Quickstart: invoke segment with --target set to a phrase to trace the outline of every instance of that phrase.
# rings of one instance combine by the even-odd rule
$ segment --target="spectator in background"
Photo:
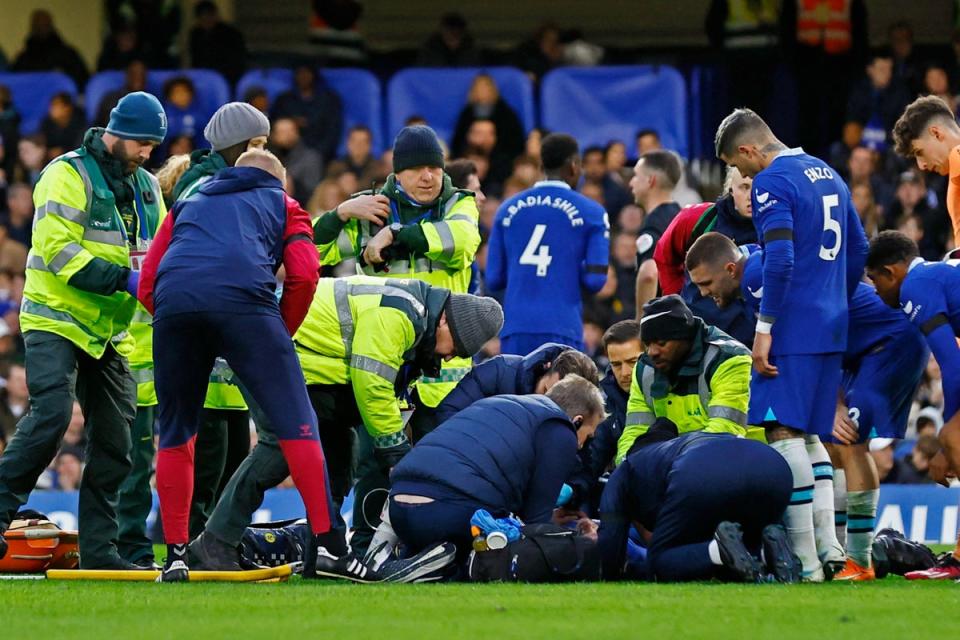
[[[598,186],[601,190],[602,203],[608,212],[618,212],[632,201],[629,192],[617,175],[610,172],[607,167],[605,149],[595,146],[583,150],[583,175],[584,183],[581,188],[582,193],[583,188],[590,184]]]
[[[20,121],[20,116],[13,106],[13,98],[12,93],[6,85],[0,85],[0,171],[4,173],[0,182],[9,181],[12,177],[17,158],[17,148],[20,135],[19,131]]]
[[[627,155],[626,144],[618,140],[609,142],[604,151],[607,171],[627,189],[626,185],[629,181],[631,173],[630,169],[626,166],[627,162]]]
[[[891,470],[881,481],[888,484],[931,484],[935,482],[929,475],[929,462],[939,452],[941,447],[938,438],[934,435],[923,435],[918,438],[910,455],[897,459],[894,455],[894,447],[892,442],[888,447],[884,447],[878,454],[884,458],[884,465],[887,465],[885,457],[889,454],[893,458]]]
[[[484,72],[475,76],[467,97],[467,102],[459,114],[451,143],[451,150],[454,156],[461,156],[466,150],[469,127],[477,120],[489,120],[494,123],[497,135],[497,152],[504,157],[514,158],[523,153],[525,143],[522,125],[517,115],[501,96],[493,78]]]
[[[622,208],[616,218],[616,226],[620,231],[634,235],[638,234],[643,225],[644,219],[644,214],[642,210],[638,205],[632,203]]]
[[[515,52],[515,65],[528,73],[535,81],[540,79],[545,73],[562,64],[563,56],[563,47],[560,29],[556,24],[548,22],[540,26],[532,38],[520,44]]]
[[[108,93],[100,100],[93,126],[105,127],[109,120],[111,110],[121,98],[129,93],[146,90],[147,67],[142,60],[134,59],[125,66],[125,81],[124,86],[117,90]]]
[[[253,106],[266,115],[269,115],[270,109],[270,104],[269,95],[265,89],[259,86],[253,86],[247,90],[243,97],[243,101]]]
[[[352,173],[356,177],[358,184],[366,186],[372,183],[385,180],[388,173],[385,169],[372,154],[372,131],[364,125],[355,125],[349,129],[346,142],[346,155],[330,163],[326,173],[327,176],[337,176],[346,172]]]
[[[0,225],[0,270],[8,270],[14,272],[21,272],[25,270],[27,255],[27,247],[19,242],[13,240],[8,237],[8,229],[6,225]]]
[[[837,169],[842,175],[846,176],[845,172],[851,155],[855,147],[862,146],[863,130],[863,125],[858,122],[849,121],[844,123],[840,139],[832,143],[829,150],[829,165]],[[870,146],[869,149],[873,150],[875,146]]]
[[[633,319],[635,312],[636,291],[635,287],[636,273],[636,235],[628,232],[620,232],[615,235],[611,242],[611,264],[616,282],[616,287],[612,305],[612,321]]]
[[[497,193],[501,191],[504,182],[511,172],[513,160],[500,145],[498,129],[494,121],[489,119],[476,119],[470,125],[466,134],[466,148],[464,157],[474,160],[478,167],[484,189],[489,192]],[[481,164],[486,164],[486,172],[481,169]]]
[[[70,447],[83,448],[86,443],[85,422],[79,402],[74,401],[72,409],[71,417],[61,443],[63,447]]]
[[[449,12],[441,16],[438,30],[431,35],[422,46],[418,55],[417,62],[418,66],[433,67],[460,67],[477,66],[482,62],[480,52],[475,44],[473,36],[469,32],[467,23],[462,14],[455,12]]]
[[[197,99],[195,86],[191,80],[185,76],[177,76],[167,81],[163,88],[163,106],[167,116],[167,141],[166,145],[168,149],[176,137],[187,136],[193,139],[193,148],[206,146],[203,131],[207,123],[207,117]]]
[[[673,198],[681,207],[702,202],[701,196],[693,187],[688,179],[689,173],[685,164],[681,159],[681,173],[673,192]],[[664,149],[658,133],[651,129],[641,129],[636,136],[637,156],[639,160],[646,152]]]
[[[56,475],[55,489],[63,491],[73,491],[79,489],[83,468],[81,451],[75,448],[64,448],[58,455],[54,464]]]
[[[76,49],[64,42],[54,25],[51,13],[44,9],[38,9],[31,12],[29,31],[24,48],[16,58],[11,66],[11,71],[61,71],[72,78],[80,91],[85,86],[88,76],[88,72],[82,59]]]
[[[77,108],[71,95],[66,92],[61,92],[54,95],[49,102],[48,115],[42,120],[40,131],[46,139],[48,160],[79,147],[87,127],[81,110]]]
[[[288,179],[293,179],[294,190],[291,195],[305,206],[316,186],[321,182],[323,161],[317,152],[306,145],[301,138],[300,131],[296,121],[291,118],[280,118],[272,124],[269,140],[268,147],[280,160],[286,169]]]
[[[637,319],[642,318],[642,306],[657,295],[658,277],[654,253],[658,241],[681,208],[672,196],[681,175],[682,167],[679,157],[671,151],[654,150],[645,152],[636,163],[630,185],[635,201],[644,211],[644,223],[638,234],[636,260],[637,268],[635,310]]]
[[[167,140],[167,152],[169,156],[189,155],[195,148],[194,138],[191,135],[181,134]]]
[[[294,88],[279,95],[274,102],[271,113],[271,120],[282,118],[291,118],[295,120],[303,140],[307,146],[321,154],[324,161],[332,160],[340,141],[343,124],[342,105],[340,98],[327,85],[312,66],[304,64],[296,67],[294,74]]]
[[[847,110],[847,120],[863,125],[862,143],[879,151],[886,150],[890,132],[911,99],[911,94],[907,85],[899,78],[895,78],[893,73],[894,65],[891,53],[886,50],[880,50],[872,56],[866,68],[866,76],[853,85],[849,94]]]
[[[32,199],[32,190],[30,186],[23,183],[14,183],[7,188],[6,209],[3,215],[2,224],[6,227],[9,239],[18,242],[27,248],[31,247],[32,226],[34,210]]]
[[[116,23],[104,40],[103,46],[97,60],[97,71],[125,69],[132,62],[136,60],[142,60],[147,57],[146,52],[140,41],[139,36],[134,24],[127,20],[123,20]]]
[[[34,134],[21,138],[18,143],[18,159],[13,176],[13,181],[24,182],[34,186],[39,178],[40,174],[47,163],[46,142],[43,134]]]
[[[329,177],[319,183],[314,190],[305,208],[312,218],[327,211],[334,210],[340,203],[345,201],[351,194],[343,189],[335,178]]]
[[[943,425],[943,418],[939,410],[934,407],[926,407],[919,412],[916,419],[915,428],[915,437],[919,438],[925,435],[936,436]]]
[[[202,68],[215,70],[225,77],[230,84],[234,86],[246,69],[246,60],[247,52],[243,35],[239,30],[223,21],[216,4],[208,0],[204,0],[197,3],[194,10],[195,24],[189,35],[189,48],[192,68]]]
[[[869,182],[857,182],[851,188],[851,193],[852,201],[868,238],[873,238],[879,233],[883,217],[880,209],[876,203],[873,190]]]
[[[879,214],[883,215],[892,205],[894,197],[894,188],[884,179],[877,172],[878,153],[864,146],[855,146],[851,151],[846,164],[847,172],[847,182],[852,191],[855,186],[863,184],[867,185],[870,189]]]
[[[524,146],[524,155],[536,160],[538,167],[541,159],[541,144],[542,138],[548,134],[549,132],[542,128],[534,127],[527,135]]]
[[[885,215],[885,228],[900,227],[903,223],[916,225],[919,229],[911,229],[908,233],[916,237],[919,232],[921,239],[917,242],[923,259],[938,261],[946,251],[948,238],[951,234],[951,226],[947,214],[939,208],[932,208],[928,201],[926,184],[923,174],[914,170],[903,171],[899,178],[894,201]]]
[[[25,368],[19,364],[12,364],[9,369],[4,386],[0,391],[0,442],[9,442],[16,428],[16,424],[27,408],[29,403],[29,395],[27,389]]]
[[[539,156],[535,157],[526,154],[516,157],[513,163],[513,172],[510,178],[515,178],[527,188],[531,187],[534,183],[542,179],[542,175]]]
[[[958,98],[953,93],[950,86],[949,78],[945,69],[936,63],[928,66],[924,74],[922,94],[927,95],[934,95],[944,100],[956,116],[958,112]]]
[[[893,61],[893,77],[907,87],[911,94],[915,94],[921,91],[921,66],[914,51],[914,36],[912,26],[907,22],[902,20],[892,23],[888,29],[888,39]]]

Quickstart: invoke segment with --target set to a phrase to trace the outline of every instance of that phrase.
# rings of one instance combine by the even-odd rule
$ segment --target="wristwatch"
[[[400,232],[404,229],[404,225],[400,223],[393,223],[388,226],[393,236],[394,240],[396,240]]]

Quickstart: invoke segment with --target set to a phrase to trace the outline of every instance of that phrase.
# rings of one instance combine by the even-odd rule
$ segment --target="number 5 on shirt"
[[[549,245],[540,245],[546,230],[546,224],[537,224],[534,228],[529,240],[519,260],[519,264],[526,265],[532,265],[537,267],[536,275],[539,277],[546,277],[548,268],[552,261],[552,257],[549,252]]]
[[[823,195],[823,214],[824,218],[823,229],[824,233],[831,232],[835,235],[835,242],[832,246],[828,247],[822,244],[819,251],[819,257],[824,260],[832,261],[837,258],[842,242],[842,229],[840,223],[831,216],[831,210],[839,206],[839,198],[837,194]]]

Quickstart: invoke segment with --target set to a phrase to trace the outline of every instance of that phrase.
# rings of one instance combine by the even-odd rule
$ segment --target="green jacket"
[[[193,195],[202,184],[220,170],[228,166],[220,154],[208,149],[201,149],[191,152],[191,165],[178,180],[173,191],[174,200],[185,199]],[[204,404],[204,408],[215,409],[246,410],[247,406],[238,387],[233,380],[233,373],[223,360],[218,360],[210,375]]]
[[[134,340],[126,333],[139,303],[125,289],[130,271],[130,243],[127,229],[116,206],[116,200],[100,167],[85,146],[54,159],[46,166],[34,190],[35,214],[32,247],[28,256],[20,322],[23,331],[40,330],[61,335],[94,358],[100,358],[111,340],[121,355],[136,355]],[[164,205],[158,182],[149,172],[139,168],[135,173],[122,179],[132,188],[148,237],[156,230]]]
[[[675,423],[680,434],[698,430],[746,435],[747,417],[752,360],[749,350],[724,332],[697,319],[699,328],[690,353],[678,372],[672,377],[656,369],[645,353],[637,363],[628,400],[625,427],[617,446],[617,465],[623,460],[636,439],[645,433],[657,418],[664,417]]]
[[[411,375],[419,375],[419,370],[439,369],[439,362],[435,353],[435,331],[450,291],[418,281],[354,276],[347,278],[324,278],[320,280],[309,312],[293,338],[307,384],[351,384],[360,415],[377,448],[387,448],[405,442],[398,398],[405,388]]]
[[[453,188],[449,177],[445,174],[440,195],[436,203],[428,208],[416,206],[399,190],[395,176],[391,173],[380,193],[391,200],[391,217],[387,223],[399,222],[404,226],[391,248],[396,254],[388,264],[389,272],[377,272],[370,266],[358,267],[358,271],[370,276],[392,278],[412,278],[459,293],[466,293],[471,279],[471,267],[480,243],[479,214],[473,192]],[[314,225],[314,238],[321,251],[321,265],[335,265],[348,258],[359,259],[368,242],[381,228],[366,221],[351,219],[344,223],[333,210],[320,216]],[[425,377],[418,382],[418,392],[422,403],[435,408],[471,368],[470,358],[455,358],[444,363],[439,377]],[[366,191],[355,195],[368,195],[375,192]]]

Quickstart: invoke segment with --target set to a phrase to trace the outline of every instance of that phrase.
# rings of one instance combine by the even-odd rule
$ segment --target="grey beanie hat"
[[[502,307],[495,299],[467,294],[451,293],[444,306],[447,322],[450,326],[458,357],[470,357],[479,352],[485,343],[497,336],[503,325],[504,319]]]
[[[260,136],[268,136],[270,132],[270,123],[267,117],[255,107],[245,102],[229,102],[220,107],[213,115],[204,130],[204,135],[214,150],[218,151]]]

